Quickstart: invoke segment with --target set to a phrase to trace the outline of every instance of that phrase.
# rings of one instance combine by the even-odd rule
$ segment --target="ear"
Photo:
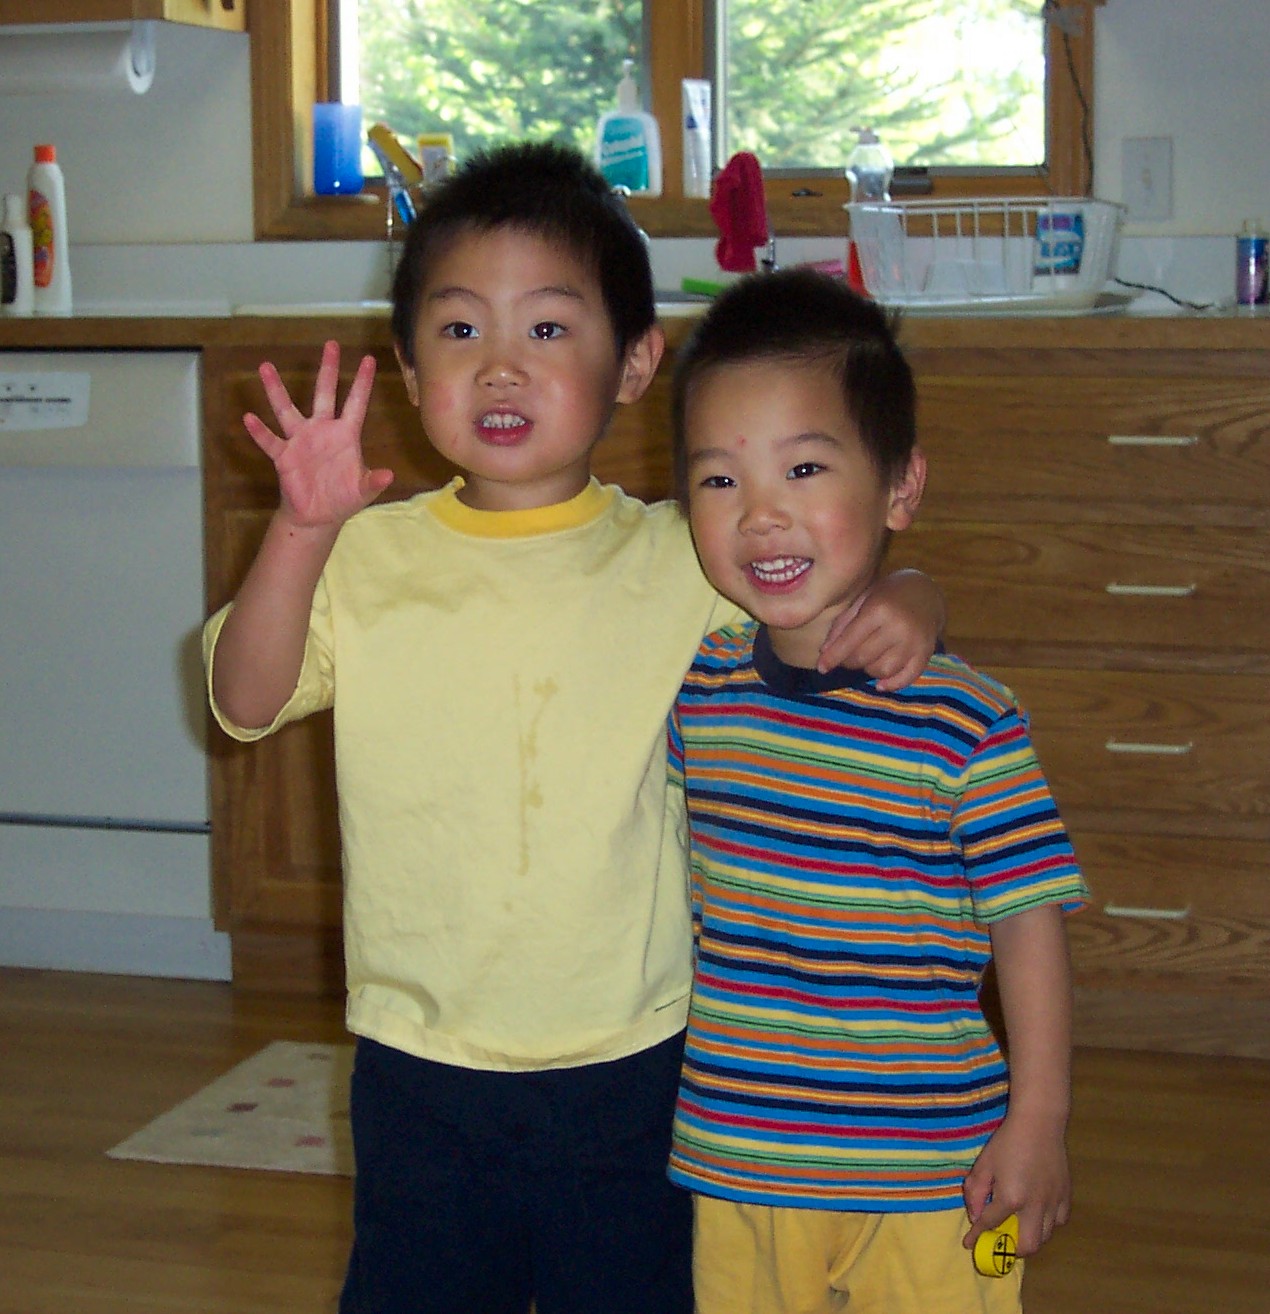
[[[661,326],[655,324],[627,347],[616,402],[629,404],[639,400],[651,383],[664,352],[665,338]]]
[[[895,531],[907,529],[915,517],[924,491],[927,470],[925,457],[920,448],[915,446],[903,473],[891,489],[886,522],[888,529]]]
[[[394,346],[394,351],[397,361],[407,392],[411,406],[417,408],[418,404],[418,391],[416,373],[414,367],[405,360],[399,346]]]

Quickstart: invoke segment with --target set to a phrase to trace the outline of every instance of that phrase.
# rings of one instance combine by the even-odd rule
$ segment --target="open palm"
[[[364,459],[361,436],[375,374],[375,358],[366,355],[359,365],[342,410],[336,410],[340,352],[337,342],[326,342],[315,384],[311,415],[306,416],[297,408],[274,366],[266,362],[258,370],[280,434],[251,412],[243,417],[250,436],[273,463],[277,474],[283,512],[297,525],[308,527],[338,526],[371,503],[392,482],[393,474],[389,469],[368,469]]]

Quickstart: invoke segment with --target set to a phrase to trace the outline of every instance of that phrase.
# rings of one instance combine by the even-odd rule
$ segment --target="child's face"
[[[590,476],[590,451],[603,432],[616,402],[635,400],[643,391],[660,355],[658,330],[638,342],[620,360],[597,278],[572,255],[540,238],[510,228],[458,236],[429,271],[422,291],[414,338],[414,367],[401,364],[409,394],[436,449],[466,472],[460,499],[474,507],[493,510],[527,509],[563,502],[583,490]]]
[[[833,618],[856,603],[876,576],[884,551],[887,531],[908,527],[920,496],[925,464],[917,452],[896,487],[888,487],[876,471],[847,412],[840,386],[826,366],[775,362],[748,362],[714,368],[697,381],[687,399],[685,423],[690,525],[704,571],[716,588],[769,627],[775,652],[790,665],[813,668]]]

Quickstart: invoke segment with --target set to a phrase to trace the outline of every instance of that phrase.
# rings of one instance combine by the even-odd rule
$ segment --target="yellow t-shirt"
[[[525,1070],[604,1061],[639,1051],[676,1033],[685,1023],[691,975],[691,938],[682,800],[666,781],[666,717],[703,635],[738,615],[703,579],[683,518],[672,504],[647,505],[594,481],[571,502],[525,512],[479,512],[457,501],[458,481],[437,492],[370,508],[347,523],[338,539],[315,595],[302,673],[296,691],[270,728],[244,732],[212,707],[227,733],[247,742],[318,709],[332,706],[344,874],[349,1029],[412,1054],[470,1067]],[[223,611],[209,620],[204,638],[209,680]]]

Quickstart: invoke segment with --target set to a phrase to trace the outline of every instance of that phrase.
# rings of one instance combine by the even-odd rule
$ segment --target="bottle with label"
[[[69,315],[71,311],[71,277],[69,261],[64,179],[53,145],[41,144],[34,148],[34,159],[27,176],[29,216],[33,240],[34,311],[38,315]]]
[[[848,159],[846,173],[852,202],[890,202],[890,187],[894,171],[894,162],[889,152],[881,143],[875,132],[870,127],[856,127],[857,142]]]
[[[611,185],[626,187],[634,195],[660,196],[662,189],[662,159],[659,127],[654,117],[639,107],[637,88],[631,73],[635,61],[623,60],[623,76],[618,85],[616,108],[601,115],[596,128],[596,160],[599,170]]]
[[[1270,241],[1261,220],[1246,219],[1236,240],[1236,304],[1243,306],[1262,306],[1270,304]]]
[[[9,316],[31,316],[34,310],[33,269],[33,247],[32,234],[27,218],[27,207],[21,195],[9,194],[4,197],[3,223],[0,227],[0,273],[2,277],[3,292],[0,298],[0,313]]]

